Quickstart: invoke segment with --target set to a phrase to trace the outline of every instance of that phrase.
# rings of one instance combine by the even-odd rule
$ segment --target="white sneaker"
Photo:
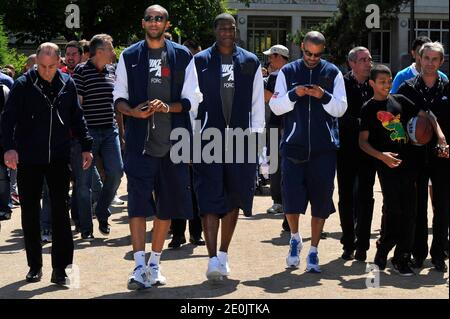
[[[286,259],[286,264],[288,268],[298,268],[300,264],[300,253],[303,245],[301,240],[299,241],[293,238],[291,238],[290,243],[290,247],[288,255]]]
[[[207,272],[206,275],[207,279],[211,281],[219,281],[223,279],[223,276],[220,269],[220,263],[218,258],[216,257],[214,257],[209,259]]]
[[[115,196],[111,203],[113,205],[124,205],[122,204],[126,203],[117,196]]]
[[[159,265],[156,265],[152,264],[147,267],[147,271],[149,276],[149,280],[151,285],[165,285],[166,283],[166,277],[164,277],[161,273],[161,271]]]
[[[134,269],[128,280],[127,287],[130,290],[139,290],[149,288],[151,287],[150,281],[148,280],[148,276],[146,271],[145,266],[141,265]]]
[[[222,276],[229,276],[230,274],[230,269],[228,259],[228,254],[223,252],[219,252],[219,253],[217,256],[217,257],[219,261],[219,270]]]
[[[317,252],[310,252],[307,257],[307,266],[306,271],[310,273],[321,273],[321,268],[320,270],[318,254]]]

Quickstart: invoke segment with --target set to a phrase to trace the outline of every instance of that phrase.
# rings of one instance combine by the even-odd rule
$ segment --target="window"
[[[369,45],[369,49],[372,55],[373,61],[376,63],[390,64],[391,43],[391,36],[390,34],[391,30],[389,21],[383,21],[380,29],[375,29],[370,32],[368,40]]]
[[[262,52],[266,51],[272,46],[276,44],[286,45],[289,23],[289,18],[277,17],[250,17],[248,19],[247,44],[248,44],[247,49],[251,52],[255,53],[261,61],[265,61],[266,59]]]
[[[304,30],[313,30],[319,25],[327,20],[329,18],[323,17],[302,17],[301,25],[301,29]]]
[[[448,55],[449,47],[449,20],[416,20],[416,30],[415,28],[416,37],[421,36],[426,36],[430,37],[432,41],[438,41],[442,43],[445,49],[446,56]]]

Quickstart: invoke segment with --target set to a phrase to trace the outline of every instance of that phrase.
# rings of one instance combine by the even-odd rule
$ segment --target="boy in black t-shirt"
[[[384,212],[383,217],[381,235],[377,243],[377,251],[374,262],[381,270],[385,269],[389,251],[396,246],[392,263],[396,271],[403,276],[410,276],[415,275],[408,263],[410,257],[414,235],[416,207],[416,190],[415,185],[417,170],[415,160],[414,149],[409,142],[409,137],[406,130],[407,124],[410,119],[418,115],[428,117],[431,121],[436,134],[440,141],[445,138],[436,120],[420,109],[411,101],[402,95],[388,95],[392,85],[392,75],[390,69],[383,65],[378,65],[371,70],[369,83],[374,91],[374,97],[365,104],[362,109],[359,142],[360,146],[365,152],[379,160],[376,164],[383,195]]]

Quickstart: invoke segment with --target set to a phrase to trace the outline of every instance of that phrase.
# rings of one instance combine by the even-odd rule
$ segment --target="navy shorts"
[[[256,171],[257,167],[255,163],[251,164],[247,163],[241,164],[229,164],[225,163],[221,164],[216,163],[206,164],[202,163],[200,164],[194,164],[194,188],[197,198],[200,216],[207,214],[215,214],[223,217],[234,209],[238,208],[243,210],[245,216],[251,216],[256,179]]]
[[[128,206],[128,213],[129,217],[146,217],[155,216],[161,220],[178,219],[193,219],[193,206],[191,194],[191,184],[188,164],[183,163],[175,164],[171,161],[169,152],[165,157],[160,158],[139,154],[129,154],[125,153],[124,160],[124,170],[127,176]]]
[[[320,154],[311,154],[310,161],[298,164],[294,164],[291,160],[285,157],[282,158],[282,191],[283,207],[285,214],[305,214],[309,201],[311,205],[312,216],[323,219],[327,219],[331,213],[336,212],[332,197],[334,190],[334,181],[336,169],[336,152],[329,152]]]

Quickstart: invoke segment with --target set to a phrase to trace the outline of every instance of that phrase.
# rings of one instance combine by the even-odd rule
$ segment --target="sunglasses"
[[[313,53],[307,50],[303,50],[303,52],[304,52],[306,56],[311,57],[315,57],[320,58],[322,56],[323,52],[317,53]]]
[[[163,22],[165,19],[165,17],[160,15],[156,16],[152,16],[148,15],[143,18],[145,20],[143,21],[150,22],[154,22],[152,21],[159,23],[159,22]]]

